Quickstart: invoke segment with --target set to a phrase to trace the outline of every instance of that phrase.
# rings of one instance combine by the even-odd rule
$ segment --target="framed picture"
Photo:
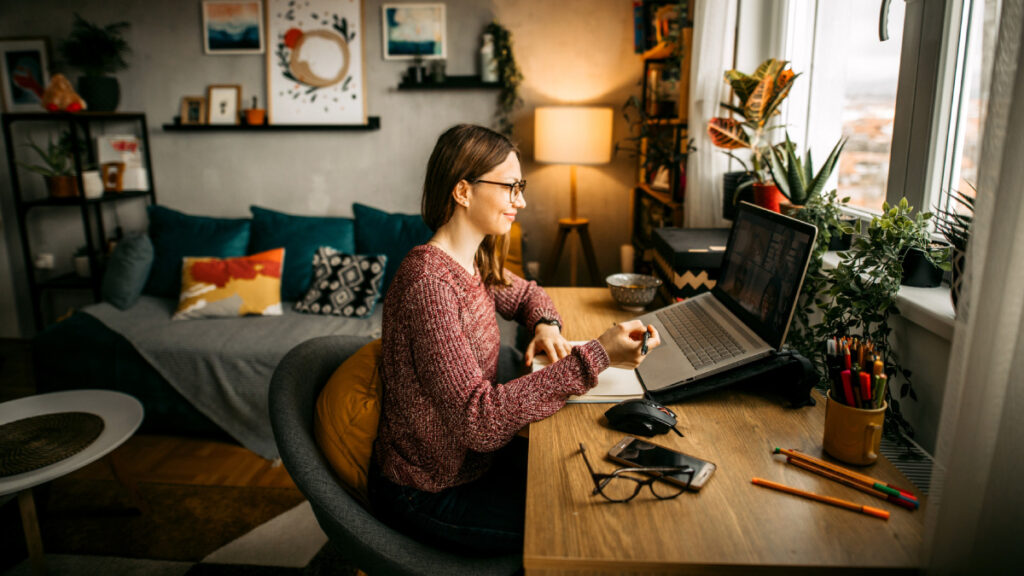
[[[182,98],[180,116],[180,123],[184,125],[197,125],[206,124],[206,98],[198,96],[188,96]]]
[[[269,124],[366,124],[365,88],[363,58],[363,39],[366,35],[363,25],[363,4],[361,0],[267,0],[267,31],[269,47],[266,54],[268,117]]]
[[[3,109],[8,112],[31,112],[42,111],[42,100],[44,91],[49,81],[48,56],[48,41],[43,37],[42,38],[0,39],[0,81],[2,85]]]
[[[385,60],[416,59],[446,59],[446,25],[445,6],[442,2],[434,4],[382,4],[382,24],[383,52]]]
[[[264,28],[262,0],[203,0],[202,7],[204,50],[206,54],[256,54],[264,52]]]
[[[207,90],[207,124],[215,125],[230,124],[238,124],[241,105],[241,85],[210,85]]]

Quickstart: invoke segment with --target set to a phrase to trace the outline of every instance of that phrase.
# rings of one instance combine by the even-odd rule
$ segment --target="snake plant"
[[[821,194],[837,163],[840,154],[846,142],[846,138],[841,138],[834,147],[825,162],[815,175],[810,148],[806,153],[806,163],[796,155],[795,145],[791,141],[787,132],[785,143],[774,148],[769,156],[769,168],[773,179],[780,192],[784,195],[795,205],[805,205],[809,199]]]

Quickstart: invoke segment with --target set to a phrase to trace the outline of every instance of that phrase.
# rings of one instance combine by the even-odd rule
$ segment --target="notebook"
[[[566,401],[570,403],[617,403],[623,400],[642,397],[644,392],[634,370],[615,367],[610,367],[599,373],[597,385],[589,390],[583,395],[573,395]],[[535,372],[544,368],[549,365],[549,358],[545,355],[539,355],[534,358],[532,370]],[[585,341],[569,342],[573,347],[586,344]]]
[[[781,349],[793,315],[817,233],[813,225],[742,202],[738,210],[729,238],[716,285],[711,291],[638,317],[643,323],[653,325],[661,335],[662,345],[652,350],[637,370],[640,381],[647,390],[658,391],[685,384],[755,361]]]

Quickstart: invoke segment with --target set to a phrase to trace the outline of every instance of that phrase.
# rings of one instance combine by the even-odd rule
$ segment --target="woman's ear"
[[[464,207],[468,207],[471,187],[466,180],[460,180],[456,185],[453,191],[453,197],[456,203],[457,204]]]

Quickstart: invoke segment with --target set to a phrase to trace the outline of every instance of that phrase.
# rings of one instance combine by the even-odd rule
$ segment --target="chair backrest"
[[[464,557],[426,546],[390,528],[379,521],[346,492],[316,444],[313,431],[313,420],[316,400],[322,388],[340,364],[372,339],[352,336],[325,336],[306,341],[292,349],[282,360],[274,372],[269,391],[269,407],[273,432],[283,463],[297,486],[309,501],[321,527],[340,554],[368,574],[424,575],[435,574],[458,575],[509,575],[519,570],[523,561],[520,555],[492,557]]]

